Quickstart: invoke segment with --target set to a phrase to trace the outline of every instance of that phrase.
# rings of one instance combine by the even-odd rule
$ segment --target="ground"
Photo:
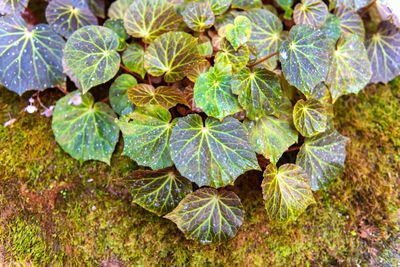
[[[311,206],[295,221],[284,224],[269,221],[263,206],[260,186],[261,176],[259,172],[251,172],[239,178],[232,189],[240,196],[246,210],[245,221],[235,238],[225,243],[206,245],[187,240],[172,222],[154,215],[131,203],[130,198],[123,186],[122,178],[139,166],[121,154],[122,140],[118,145],[110,166],[96,161],[81,163],[72,159],[57,146],[51,130],[51,119],[37,114],[28,114],[22,111],[28,102],[29,92],[21,97],[4,89],[0,89],[0,123],[7,121],[9,114],[17,119],[12,127],[0,127],[0,264],[52,265],[86,266],[164,265],[225,266],[244,265],[248,266],[343,265],[365,264],[395,266],[398,259],[398,224],[400,160],[400,78],[389,85],[370,86],[357,96],[341,97],[335,105],[335,124],[340,133],[349,137],[345,171],[326,189],[315,193],[316,204]],[[48,90],[41,94],[46,104],[53,104],[62,95],[54,90]]]

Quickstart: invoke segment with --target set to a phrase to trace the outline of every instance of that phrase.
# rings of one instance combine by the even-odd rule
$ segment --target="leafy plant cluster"
[[[53,115],[52,126],[57,143],[71,156],[79,160],[99,160],[109,164],[121,130],[124,144],[124,154],[148,169],[135,171],[126,179],[135,203],[150,211],[173,221],[188,238],[204,242],[217,242],[233,237],[243,222],[244,214],[239,197],[227,187],[248,170],[263,170],[262,189],[266,210],[272,220],[293,220],[314,201],[312,191],[319,189],[337,176],[344,166],[347,139],[335,130],[332,121],[332,104],[342,95],[359,92],[369,83],[387,82],[400,74],[400,36],[398,15],[389,2],[365,0],[304,0],[300,1],[220,0],[196,1],[170,0],[116,0],[107,9],[101,0],[50,0],[45,11],[48,24],[34,24],[27,14],[27,0],[0,0],[0,83],[20,95],[29,90],[35,90],[26,111],[36,112],[35,97],[40,104],[39,92],[47,88],[58,88],[65,93],[55,107],[45,108],[44,116]],[[99,90],[109,89],[109,99],[97,102],[89,90],[103,84]],[[289,163],[285,152],[299,150],[295,162]]]

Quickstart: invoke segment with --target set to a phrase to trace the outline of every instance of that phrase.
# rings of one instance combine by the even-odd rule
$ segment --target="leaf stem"
[[[374,0],[374,1],[370,3],[370,4],[365,7],[360,15],[361,19],[365,14],[366,16],[366,14],[369,10],[376,2],[378,0]]]
[[[251,68],[252,68],[257,65],[273,57],[274,56],[279,54],[279,49],[278,51],[272,54],[271,54],[268,56],[248,66]]]
[[[301,147],[302,146],[297,146],[299,147],[295,147],[287,149],[284,153],[288,152],[293,151],[299,150]]]
[[[130,74],[134,76],[138,79],[142,81],[144,81],[139,75],[131,71],[126,67],[124,65],[120,64],[120,67]]]
[[[109,100],[109,96],[105,97],[102,101],[101,99],[101,102],[107,102]]]
[[[147,74],[148,81],[149,85],[152,85],[151,79],[149,74]]]
[[[201,37],[202,43],[205,43],[205,38],[203,30],[201,33],[200,31],[200,35]]]
[[[69,92],[60,86],[56,86],[57,89],[61,91],[64,95],[67,95]]]

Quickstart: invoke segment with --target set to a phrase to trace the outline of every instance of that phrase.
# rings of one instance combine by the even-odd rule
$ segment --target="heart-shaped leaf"
[[[253,121],[246,119],[244,122],[244,126],[248,129],[250,142],[253,144],[256,152],[262,155],[273,163],[277,163],[284,152],[293,144],[297,142],[298,138],[298,134],[292,122],[292,107],[290,101],[286,98],[285,98],[279,109],[279,119],[275,116],[265,116],[257,121]]]
[[[113,82],[111,86],[109,91],[109,95],[110,103],[114,111],[123,116],[134,111],[135,106],[128,98],[127,92],[129,88],[137,84],[136,79],[132,75],[126,74],[122,74]]]
[[[332,45],[335,45],[340,36],[341,31],[340,20],[334,15],[330,13],[328,13],[328,16],[325,22],[320,28],[320,29],[326,36],[331,42]]]
[[[253,71],[247,68],[245,68],[235,74],[232,83],[232,89],[233,93],[238,95],[239,104],[246,110],[247,117],[251,120],[258,120],[263,116],[272,114],[277,112],[282,98],[283,93],[282,93],[278,76],[274,73],[264,68],[258,68]]]
[[[234,8],[246,10],[257,8],[263,7],[262,6],[262,1],[260,0],[233,0],[232,3],[232,8]]]
[[[52,128],[57,142],[63,150],[76,159],[85,161],[88,160],[98,160],[110,164],[110,160],[119,136],[119,129],[115,122],[116,116],[112,109],[104,103],[100,102],[94,103],[94,97],[89,93],[82,95],[76,91],[59,99],[54,110],[52,122]],[[75,98],[81,98],[81,103],[73,101]]]
[[[138,44],[134,43],[131,43],[123,53],[122,56],[122,61],[125,66],[130,70],[138,74],[139,74],[143,79],[146,73],[146,72],[144,68],[144,50],[142,46]]]
[[[123,24],[123,20],[119,19],[108,19],[104,22],[103,26],[108,28],[112,30],[118,35],[119,39],[119,45],[117,50],[119,51],[123,51],[125,50],[127,46],[126,41],[130,36],[127,33],[125,29]]]
[[[247,17],[243,16],[237,16],[234,20],[234,24],[230,24],[226,25],[224,30],[226,39],[228,40],[235,50],[236,50],[241,46],[245,44],[249,39],[251,34],[251,30],[252,24],[250,20]]]
[[[321,0],[303,0],[295,6],[293,17],[296,24],[306,24],[314,26],[319,27],[323,25],[327,18],[329,13],[327,5]]]
[[[326,79],[326,83],[328,86],[332,96],[333,102],[334,102],[342,95],[352,93],[357,93],[365,87],[370,80],[372,74],[371,65],[366,50],[362,41],[357,35],[351,34],[344,34],[339,40],[336,45],[336,49],[332,57],[332,62]]]
[[[311,179],[311,186],[312,190],[316,190],[320,189],[322,185],[336,178],[339,173],[343,170],[346,156],[346,149],[345,149],[348,138],[341,135],[335,130],[329,130],[310,138],[305,138],[305,141],[297,155],[296,164],[303,168]]]
[[[183,19],[190,29],[198,32],[202,32],[206,29],[212,27],[215,21],[215,17],[210,5],[207,0],[207,2],[189,2],[186,6],[184,10],[181,15],[182,15]]]
[[[206,118],[204,126],[201,116],[195,114],[190,114],[185,117],[179,118],[175,127],[173,128],[169,145],[173,161],[181,174],[201,186],[205,186],[220,187],[232,184],[238,176],[249,170],[256,169],[260,169],[253,149],[248,140],[248,135],[247,131],[239,121],[230,117],[226,117],[222,122],[211,117]]]
[[[89,7],[86,3],[79,0],[51,0],[46,8],[45,14],[48,22],[54,31],[58,33],[66,38],[68,38],[78,29],[84,26],[91,25],[98,25],[97,19],[94,14],[90,11]]]
[[[29,0],[1,0],[0,3],[0,14],[5,15],[3,14],[18,15],[26,9]]]
[[[165,72],[164,79],[167,82],[174,82],[183,79],[186,73],[193,65],[198,63],[202,59],[197,49],[197,39],[191,36],[190,34],[182,32],[168,32],[155,39],[150,45],[145,53],[144,65],[149,74],[155,76],[162,76]],[[169,51],[174,51],[173,53],[169,53]]]
[[[195,82],[196,82],[196,79],[202,74],[208,72],[211,66],[208,60],[202,60],[202,61],[192,67],[187,73],[187,77],[190,81]]]
[[[197,107],[201,108],[207,115],[212,116],[221,120],[227,116],[239,112],[240,108],[236,96],[232,94],[231,83],[232,79],[231,75],[223,72],[217,67],[211,67],[209,71],[200,75],[196,80],[194,88],[194,97]]]
[[[315,201],[310,186],[310,180],[306,172],[300,167],[294,164],[285,164],[277,168],[275,164],[269,164],[266,168],[263,174],[264,178],[261,185],[266,209],[270,218],[284,221],[288,221],[294,219],[306,209],[311,204],[315,203]]]
[[[246,16],[250,19],[252,23],[252,27],[251,36],[249,42],[255,46],[257,51],[257,60],[260,60],[278,51],[279,45],[281,41],[281,33],[283,29],[282,22],[276,15],[269,11],[265,9],[255,9],[247,12]],[[263,62],[263,65],[272,71],[276,67],[277,63],[278,56],[274,56],[269,59]]]
[[[358,9],[365,7],[369,4],[373,2],[375,0],[331,0],[330,3],[330,9],[336,8],[339,7],[346,7],[353,11],[355,14]]]
[[[346,7],[347,6],[342,6],[334,10],[334,12],[335,16],[340,20],[341,32],[346,33],[354,34],[359,36],[361,40],[364,40],[365,36],[365,30],[363,21],[359,15],[358,14],[358,13],[351,9]]]
[[[130,6],[134,1],[135,0],[117,0],[111,3],[109,10],[108,8],[108,17],[114,19],[121,19],[123,20],[127,11]]]
[[[130,87],[128,91],[128,96],[129,100],[135,104],[135,105],[143,107],[149,105],[159,105],[167,109],[175,106],[178,104],[187,104],[181,91],[181,90],[175,87],[165,86],[161,86],[156,89],[151,85],[145,84],[139,84]]]
[[[186,195],[192,193],[192,183],[181,175],[172,167],[169,168],[161,169],[155,171],[145,170],[137,170],[124,179],[129,186],[129,191],[133,197],[133,202],[154,213],[161,216],[172,211]]]
[[[221,47],[221,51],[219,51],[216,55],[214,60],[216,64],[225,65],[231,65],[233,70],[237,70],[241,69],[246,66],[247,63],[249,59],[249,50],[247,46],[246,45],[242,46],[237,50],[234,49],[234,48],[227,40],[223,39],[220,45]]]
[[[306,137],[311,137],[319,133],[324,132],[327,128],[327,121],[328,123],[327,113],[322,103],[315,99],[311,98],[305,101],[301,98],[295,105],[293,111],[293,118],[294,124],[296,128],[300,133],[302,135]]]
[[[239,227],[243,224],[244,214],[242,205],[239,198],[234,192],[228,191],[221,191],[211,188],[202,188],[186,196],[173,211],[164,217],[169,219],[175,223],[181,231],[185,234],[186,238],[202,242],[202,243],[219,242],[227,240],[234,237]]]
[[[140,165],[147,166],[154,170],[171,166],[172,163],[168,146],[171,130],[175,123],[175,120],[171,122],[171,115],[168,110],[158,106],[148,106],[145,108],[136,107],[134,112],[126,115],[117,122],[123,134],[124,142],[124,147],[123,154],[128,156]]]
[[[107,28],[99,26],[85,26],[74,32],[68,40],[65,46],[64,53],[67,66],[69,67],[76,76],[81,84],[83,93],[86,93],[90,88],[108,81],[114,77],[120,68],[120,57],[117,51],[119,44],[119,39],[117,34],[113,31]]]
[[[135,0],[129,7],[124,18],[124,24],[128,34],[136,38],[143,38],[145,43],[150,43],[158,36],[166,32],[177,30],[182,19],[175,11],[174,6],[166,0]]]
[[[328,72],[331,56],[332,45],[326,37],[323,32],[312,26],[303,24],[299,24],[292,27],[290,33],[289,41],[284,41],[280,47],[280,52],[279,57],[282,64],[282,70],[288,82],[296,87],[304,93],[308,97],[312,89],[325,78]]]
[[[39,24],[30,29],[21,17],[17,16],[2,16],[0,20],[0,83],[9,89],[20,95],[30,89],[41,90],[61,85],[65,80],[62,70],[62,50],[65,44],[64,40],[58,35],[46,24]]]
[[[232,0],[210,0],[209,3],[211,7],[214,14],[217,15],[221,15],[226,12],[229,8],[231,4]]]
[[[375,83],[381,82],[386,83],[393,79],[400,74],[400,30],[388,22],[381,22],[378,26],[378,31],[375,33],[369,33],[367,39],[366,44],[369,59],[372,66],[372,76],[370,82]]]

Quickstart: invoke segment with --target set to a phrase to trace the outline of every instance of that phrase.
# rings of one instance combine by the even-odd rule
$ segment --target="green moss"
[[[336,124],[341,133],[351,138],[347,151],[348,156],[344,173],[326,189],[315,194],[316,204],[310,207],[296,221],[285,224],[270,222],[264,210],[260,186],[262,177],[259,172],[252,172],[240,178],[232,189],[240,196],[246,210],[245,222],[234,239],[222,244],[202,245],[185,239],[173,223],[150,213],[135,205],[120,187],[122,177],[138,166],[121,154],[123,143],[118,144],[117,151],[113,157],[111,167],[99,162],[80,163],[72,159],[55,144],[51,129],[50,119],[34,114],[19,113],[27,103],[27,97],[20,98],[0,88],[0,122],[7,121],[7,111],[18,119],[12,128],[0,128],[0,204],[0,244],[5,248],[8,262],[18,262],[97,266],[101,264],[116,263],[123,265],[226,266],[244,265],[267,266],[319,265],[354,265],[360,263],[369,263],[373,256],[367,246],[374,247],[385,242],[390,244],[389,233],[397,233],[396,213],[399,206],[398,183],[395,179],[400,169],[399,88],[400,81],[396,79],[390,88],[384,86],[368,88],[357,96],[342,97],[335,106]],[[43,98],[50,103],[62,95],[45,91]],[[33,243],[35,248],[33,254],[27,254]],[[389,254],[385,250],[382,257]]]

